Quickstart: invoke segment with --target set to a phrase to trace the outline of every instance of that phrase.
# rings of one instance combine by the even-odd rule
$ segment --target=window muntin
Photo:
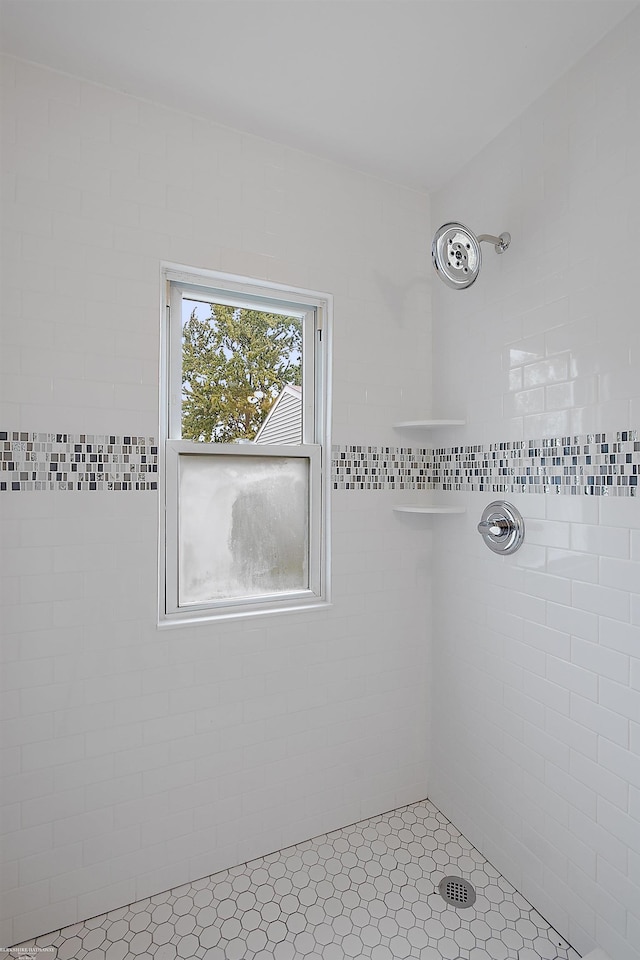
[[[330,298],[291,290],[283,297],[283,289],[209,274],[205,276],[168,269],[166,273],[168,292],[163,366],[166,372],[165,420],[165,507],[161,535],[161,622],[170,622],[304,607],[328,600],[328,563],[325,532],[328,496],[327,477],[323,474],[324,448],[327,443],[327,343]],[[242,434],[228,444],[216,438],[216,430],[185,429],[184,327],[192,316],[209,323],[221,304],[225,309],[224,321],[267,317],[277,336],[290,339],[278,356],[286,369],[281,392],[271,388],[270,403],[252,439]],[[217,337],[217,347],[229,359],[228,339]]]

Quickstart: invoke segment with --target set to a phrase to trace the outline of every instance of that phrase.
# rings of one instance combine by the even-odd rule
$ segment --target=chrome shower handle
[[[506,536],[512,526],[506,518],[495,518],[491,520],[482,520],[478,523],[477,528],[479,533],[483,534],[487,533],[495,537]]]

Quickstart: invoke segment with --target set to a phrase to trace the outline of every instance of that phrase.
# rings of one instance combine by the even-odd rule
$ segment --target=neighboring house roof
[[[302,442],[302,390],[300,386],[286,385],[277,398],[262,424],[254,439],[254,443],[294,443],[298,444]]]

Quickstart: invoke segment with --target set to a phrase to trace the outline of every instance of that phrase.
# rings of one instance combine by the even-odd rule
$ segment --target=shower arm
[[[507,250],[511,241],[511,236],[509,232],[504,232],[497,237],[489,234],[479,234],[477,238],[479,242],[488,242],[493,244],[495,249],[496,253],[501,254]]]

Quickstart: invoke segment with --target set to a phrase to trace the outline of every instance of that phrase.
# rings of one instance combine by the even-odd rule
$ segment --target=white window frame
[[[330,602],[329,506],[330,502],[330,375],[332,299],[330,295],[244,277],[162,263],[161,267],[162,299],[160,374],[160,413],[159,476],[160,506],[159,543],[159,625],[164,626],[237,617],[302,610],[325,605]],[[181,457],[218,455],[301,458],[309,460],[309,589],[178,606],[179,469]],[[243,444],[207,443],[182,439],[182,296],[206,302],[222,303],[300,317],[303,321],[303,432],[301,444]]]

